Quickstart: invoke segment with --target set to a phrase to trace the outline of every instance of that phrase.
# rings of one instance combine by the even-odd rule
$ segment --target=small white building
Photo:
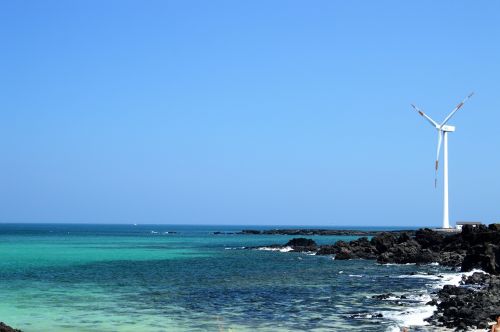
[[[483,223],[476,221],[458,221],[460,222],[456,222],[456,229],[458,230],[462,230],[463,226],[466,225],[471,225],[473,228],[479,226],[477,225],[481,225]]]

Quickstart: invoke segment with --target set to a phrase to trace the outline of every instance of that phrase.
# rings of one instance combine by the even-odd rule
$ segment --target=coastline
[[[317,245],[313,240],[305,238],[295,238],[282,245],[269,245],[264,247],[251,249],[277,250],[283,252],[305,252],[316,255],[330,255],[336,260],[368,259],[375,260],[381,264],[438,264],[449,267],[458,271],[436,276],[415,274],[407,277],[432,279],[436,282],[434,286],[435,292],[428,294],[429,298],[421,300],[421,311],[415,310],[413,317],[402,319],[393,331],[400,329],[404,326],[418,329],[421,326],[429,326],[425,331],[430,331],[434,328],[440,331],[447,329],[469,331],[484,331],[495,315],[500,315],[500,224],[492,224],[488,227],[482,225],[478,227],[467,226],[459,233],[442,234],[429,229],[422,229],[412,232],[383,232],[376,234],[373,238],[361,237],[356,240],[348,242],[339,241],[332,245]],[[380,300],[398,300],[391,294],[381,294]],[[290,235],[290,230],[271,230],[276,234]],[[294,234],[309,234],[312,230],[291,230]],[[411,314],[413,310],[406,310],[405,315]],[[315,230],[314,235],[318,235],[322,230]],[[356,231],[345,231],[353,235]],[[414,317],[418,322],[412,323]]]
[[[214,327],[213,317],[224,311],[224,328],[236,331],[261,330],[323,330],[345,328],[364,328],[369,332],[396,331],[402,326],[413,326],[410,331],[446,331],[438,324],[428,326],[425,320],[438,306],[426,305],[438,296],[443,284],[456,284],[463,274],[460,266],[444,266],[432,263],[379,263],[371,240],[361,240],[356,236],[311,237],[318,242],[313,252],[305,250],[315,245],[311,242],[291,241],[286,249],[277,246],[266,249],[288,251],[290,254],[278,254],[264,250],[242,250],[244,245],[257,246],[288,241],[292,236],[214,235],[212,229],[175,229],[170,226],[118,227],[113,235],[104,235],[99,225],[89,238],[89,227],[81,228],[80,233],[62,231],[54,236],[55,227],[47,226],[40,230],[34,242],[32,232],[29,236],[4,233],[3,250],[13,255],[4,263],[2,275],[5,300],[10,300],[1,306],[1,317],[12,326],[28,331],[62,331],[70,325],[76,330],[98,328],[106,331],[113,323],[115,331],[126,331],[131,317],[141,308],[159,308],[139,315],[141,331],[154,331],[159,325],[182,331],[198,326]],[[423,250],[422,245],[433,248],[433,233],[419,232],[417,247],[414,237],[386,232],[372,242],[386,246],[389,252],[403,253],[407,260],[414,249]],[[26,262],[13,259],[28,248],[39,253],[36,257],[25,255]],[[484,241],[485,232],[475,232],[466,236],[466,240]],[[111,321],[106,317],[117,308],[129,308]],[[354,255],[374,255],[372,259],[355,259]],[[87,301],[89,294],[99,306],[91,307]],[[344,253],[334,261],[333,250]],[[447,240],[446,245],[450,248],[458,243]],[[324,255],[313,255],[320,249],[324,249]],[[379,297],[390,291],[394,296]],[[53,281],[66,280],[66,286]],[[58,301],[57,308],[47,301]],[[178,232],[166,235],[166,229]],[[26,297],[19,297],[18,287]],[[480,247],[470,253],[478,255]],[[204,315],[194,316],[200,309]],[[178,296],[181,289],[188,292]],[[125,229],[130,236],[123,237]],[[36,308],[52,308],[41,311]]]

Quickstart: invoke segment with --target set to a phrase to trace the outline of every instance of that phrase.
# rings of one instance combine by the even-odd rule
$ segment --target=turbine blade
[[[437,180],[439,164],[440,151],[442,143],[443,134],[441,130],[439,130],[438,133],[438,141],[436,158],[435,165],[435,187],[437,187]]]
[[[440,127],[444,126],[451,118],[464,104],[468,99],[474,95],[474,92],[472,92],[452,110],[452,111],[445,119],[442,123]]]
[[[422,116],[432,125],[435,127],[439,127],[439,125],[431,118],[422,111],[417,107],[413,104],[410,105]]]

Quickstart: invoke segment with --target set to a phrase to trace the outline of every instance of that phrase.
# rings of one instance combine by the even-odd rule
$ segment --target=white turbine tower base
[[[443,176],[444,180],[443,191],[444,196],[443,209],[443,223],[442,228],[450,228],[449,217],[449,209],[448,186],[448,141],[447,136],[448,138],[448,132],[444,130],[443,137],[444,144],[443,151]]]
[[[412,107],[432,125],[438,132],[438,142],[436,159],[435,164],[435,186],[437,186],[437,177],[441,144],[443,143],[443,161],[444,165],[443,170],[443,219],[442,228],[446,229],[450,229],[449,214],[449,203],[448,180],[448,132],[455,132],[455,127],[447,125],[446,124],[451,118],[464,104],[474,93],[471,93],[461,102],[454,108],[441,124],[439,124],[414,105],[412,103]]]

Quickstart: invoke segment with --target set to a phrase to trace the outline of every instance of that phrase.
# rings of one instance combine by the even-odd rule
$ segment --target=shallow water
[[[242,331],[278,331],[282,330],[335,331],[356,327],[366,331],[385,331],[410,323],[420,324],[421,317],[432,308],[421,305],[428,299],[428,294],[441,280],[436,274],[451,272],[439,266],[391,265],[387,266],[364,260],[336,261],[327,256],[239,249],[243,247],[285,242],[293,236],[273,235],[212,235],[213,231],[237,231],[243,227],[213,226],[129,225],[26,225],[2,224],[0,228],[0,319],[24,331]],[[375,300],[370,296],[387,292],[410,295],[408,299]],[[312,236],[319,243],[333,243],[338,240],[351,240],[355,237],[325,236]],[[381,312],[384,317],[373,317]]]

